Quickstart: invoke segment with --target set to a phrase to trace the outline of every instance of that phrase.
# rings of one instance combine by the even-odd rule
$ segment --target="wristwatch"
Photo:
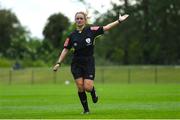
[[[55,63],[60,65],[58,66],[61,66],[61,63],[59,62]]]
[[[119,18],[118,21],[120,24],[122,22]]]

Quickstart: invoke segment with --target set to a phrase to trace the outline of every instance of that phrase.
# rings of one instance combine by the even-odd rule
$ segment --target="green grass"
[[[82,108],[79,101],[74,83],[69,84],[71,85],[57,84],[55,85],[51,84],[47,84],[39,85],[41,84],[31,85],[6,85],[0,86],[0,118],[7,118],[5,119],[14,118],[38,118],[36,119],[45,118],[78,118],[76,119],[83,118],[107,118],[126,118],[124,119],[133,118],[146,118],[150,119],[157,118],[165,119],[180,118],[180,90],[178,84],[131,84],[132,85],[124,84],[97,84],[96,87],[100,98],[98,104],[93,104],[90,96],[88,93],[88,99],[91,112],[89,115],[81,115]]]

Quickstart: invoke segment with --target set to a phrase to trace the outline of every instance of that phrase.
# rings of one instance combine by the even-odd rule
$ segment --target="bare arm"
[[[123,21],[130,15],[126,14],[122,16],[120,15],[119,14],[119,19],[115,21],[104,26],[103,25],[103,30],[106,31],[107,31],[116,26]]]
[[[56,64],[53,68],[54,71],[57,71],[60,66],[62,62],[66,56],[69,50],[65,48],[64,48],[60,55],[58,60]]]

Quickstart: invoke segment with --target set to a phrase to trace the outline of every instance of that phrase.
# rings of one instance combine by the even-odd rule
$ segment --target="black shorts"
[[[71,71],[73,75],[74,79],[76,79],[82,77],[84,78],[82,79],[89,79],[94,80],[95,76],[95,61],[93,56],[89,57],[74,57],[72,60],[71,67]]]

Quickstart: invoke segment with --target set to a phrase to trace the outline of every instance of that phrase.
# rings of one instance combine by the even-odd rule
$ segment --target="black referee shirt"
[[[74,31],[69,35],[64,44],[64,48],[71,49],[73,47],[75,49],[74,54],[75,57],[82,57],[89,56],[93,56],[94,50],[94,40],[97,36],[103,34],[103,32],[104,34],[103,27],[97,26],[88,26],[90,27],[85,27],[82,31],[81,33],[77,30]]]

